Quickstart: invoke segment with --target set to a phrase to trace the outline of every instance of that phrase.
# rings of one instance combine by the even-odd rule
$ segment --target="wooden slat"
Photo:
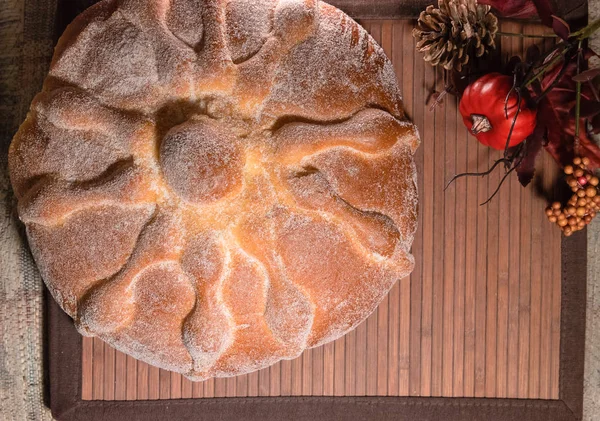
[[[507,228],[500,226],[500,205],[499,200],[493,200],[487,205],[488,221],[488,226],[487,245],[488,249],[487,270],[487,282],[486,311],[485,315],[486,321],[486,344],[485,391],[484,396],[489,397],[496,396],[497,384],[497,343],[498,321],[498,301],[499,261],[498,257],[500,248],[505,246],[499,243],[499,232]],[[495,171],[488,178],[488,192],[491,193],[500,182],[501,178],[500,172]],[[493,159],[499,159],[500,153],[491,155]]]
[[[551,278],[553,274],[553,266],[554,262],[548,261],[542,268],[541,307],[540,311],[541,315],[540,338],[540,362],[539,371],[540,385],[539,396],[543,399],[548,399],[550,394],[551,352],[551,321],[552,299],[552,283]],[[552,231],[548,230],[543,230],[543,238],[544,252],[548,247],[550,250],[557,245]],[[549,173],[544,173],[543,179],[544,183],[544,188],[549,190],[552,185],[553,176]],[[544,158],[546,163],[552,163],[547,154]]]
[[[431,396],[442,396],[443,339],[444,283],[444,243],[434,239],[432,248],[434,256],[439,256],[433,259],[432,284],[432,316],[431,329],[432,335],[431,348]],[[446,142],[440,142],[436,141],[439,133],[445,133],[446,127],[446,110],[442,107],[436,107],[434,111],[434,157],[433,161],[434,169],[432,194],[434,199],[443,194],[443,188],[445,184],[445,162]],[[445,224],[445,217],[444,206],[433,205],[433,233],[444,232]],[[441,68],[435,68],[435,91],[442,92],[445,86],[444,73]]]
[[[126,400],[137,400],[137,385],[138,369],[137,371],[138,361],[131,356],[127,355],[126,358],[126,391],[125,389],[126,397],[125,395]]]
[[[248,396],[248,375],[241,375],[236,377],[236,392],[235,396],[244,397]],[[288,394],[287,392],[286,395],[291,395],[291,390]],[[290,384],[291,382],[291,371],[290,373]],[[285,363],[289,363],[287,360]]]
[[[465,246],[465,266],[464,291],[464,343],[463,392],[465,396],[474,396],[475,383],[475,299],[477,271],[477,215],[480,202],[478,192],[478,178],[469,177],[461,182],[466,185],[466,209]],[[469,143],[473,140],[468,137],[465,128],[462,129],[461,136],[457,141],[468,145],[466,155],[467,159],[466,166],[466,172],[477,172],[479,167],[478,162],[478,152],[480,147],[478,143]]]
[[[257,372],[253,372],[248,374],[248,396],[258,396],[259,392],[259,373]],[[301,392],[297,394],[302,394]]]
[[[464,346],[465,320],[464,304],[465,300],[466,247],[467,241],[466,234],[467,218],[466,209],[467,183],[463,181],[452,186],[455,190],[456,199],[455,208],[455,257],[454,262],[455,266],[454,281],[454,319],[453,340],[454,344],[453,357],[453,369],[454,373],[453,384],[453,396],[464,396],[464,359],[465,351]],[[467,171],[467,143],[465,139],[466,129],[460,120],[456,125],[455,138],[456,142],[455,159],[455,173],[463,173]],[[456,119],[460,119],[460,114],[457,106],[456,113]]]
[[[82,337],[82,400],[92,400],[93,398],[93,360],[94,353],[93,352],[93,346],[94,340],[90,337]]]
[[[127,355],[119,351],[115,351],[115,373],[114,396],[115,400],[127,400]]]
[[[443,297],[442,345],[443,349],[442,385],[441,396],[453,396],[454,374],[454,285],[456,214],[455,209],[457,204],[456,185],[452,184],[444,193],[444,240],[443,280],[444,284]],[[456,172],[456,125],[457,102],[455,98],[447,98],[444,107],[446,115],[445,126],[446,137],[443,181],[444,185]]]
[[[115,349],[106,344],[105,343],[104,350],[104,383],[103,381],[104,389],[104,400],[115,400],[115,360],[116,356],[115,353]]]
[[[305,351],[301,357],[302,359],[302,395],[312,396],[312,361],[313,351],[309,350]]]
[[[230,378],[226,378],[225,380],[226,384],[226,394],[225,396],[229,397],[233,397],[237,396],[237,380],[234,376]]]
[[[225,378],[216,378],[215,377],[213,385],[214,383],[213,389],[214,397],[226,397],[227,395],[227,379]],[[274,391],[270,391],[271,394]]]
[[[137,391],[136,396],[137,400],[145,400],[149,399],[149,368],[148,364],[144,362],[138,361],[137,366],[137,376],[136,381]]]
[[[433,154],[424,159],[422,168],[423,182],[418,184],[421,188],[420,198],[422,203],[420,214],[422,237],[422,254],[423,264],[422,268],[421,313],[421,361],[420,396],[431,396],[432,366],[432,339],[433,287],[433,268],[435,264],[434,253],[434,213],[436,200],[434,191],[435,187],[434,176],[435,146],[435,114],[426,110],[427,105],[426,101],[420,106],[423,110],[422,145],[421,149],[424,153],[429,150]],[[427,65],[421,60],[416,60],[425,68],[420,77],[414,77],[417,81],[416,87],[421,86],[425,89],[427,82],[431,83],[435,77],[435,71],[431,66]],[[422,101],[427,99],[428,92],[424,91],[421,96]],[[423,82],[419,83],[419,78],[423,78]]]
[[[259,371],[258,374],[259,379],[258,382],[258,396],[269,396],[269,377],[270,375],[269,368],[266,368]],[[312,377],[312,373],[306,373],[306,378],[311,379]]]
[[[333,391],[333,395],[338,396],[345,396],[345,338],[338,338],[334,343],[334,368]],[[302,360],[295,360],[298,361]]]
[[[215,389],[216,379],[209,379],[203,382],[203,395],[208,398],[215,397]]]
[[[365,394],[368,396],[372,396],[377,395],[377,370],[378,346],[377,339],[378,327],[377,322],[379,313],[375,312],[367,319],[367,334],[365,346],[366,348],[366,370],[365,374],[366,390]]]
[[[291,391],[290,395],[295,396],[302,394],[302,382],[303,362],[302,358],[297,358],[291,361]],[[249,382],[250,387],[250,374],[248,374]],[[343,364],[345,362],[343,358],[341,358]],[[343,381],[342,386],[343,388]]]
[[[472,314],[474,315],[473,335],[474,351],[474,384],[473,394],[476,398],[485,396],[485,343],[486,319],[485,321],[487,298],[487,259],[488,255],[487,242],[488,237],[487,234],[488,227],[487,208],[479,205],[487,200],[490,194],[488,190],[488,180],[483,178],[477,178],[477,212],[476,219],[477,239],[475,243],[477,248],[476,255],[476,275],[474,295],[474,309]],[[490,149],[480,144],[478,144],[477,155],[478,169],[488,168],[490,165]]]
[[[178,373],[175,373],[171,372],[170,381],[170,398],[173,399],[181,399],[182,395],[182,375]]]
[[[558,395],[560,334],[560,232],[545,220],[543,212],[546,202],[530,187],[523,189],[512,175],[489,205],[479,206],[500,182],[501,170],[485,178],[459,179],[444,192],[445,183],[457,172],[484,170],[503,153],[483,147],[467,133],[458,110],[458,100],[447,97],[442,106],[430,112],[428,101],[431,92],[444,88],[443,73],[427,65],[415,50],[409,21],[370,21],[364,23],[391,58],[402,91],[405,112],[419,127],[422,143],[415,156],[420,197],[420,217],[413,247],[416,267],[409,277],[399,280],[375,312],[352,332],[332,343],[305,351],[301,356],[243,376],[192,382],[178,374],[155,368],[115,351],[98,339],[83,338],[82,397],[86,399],[165,399],[261,396],[350,396],[382,395],[510,397],[556,399]],[[498,40],[505,58],[520,51],[537,40],[504,37]],[[544,188],[552,186],[554,164],[548,154],[542,153],[538,173]],[[503,32],[543,33],[540,26],[502,23]]]
[[[281,363],[281,392],[281,396],[291,396],[292,378],[292,368],[290,360],[282,360]]]
[[[420,388],[420,339],[421,277],[422,256],[414,252],[415,265],[407,286],[405,282],[404,293],[407,288],[409,297],[404,297],[405,307],[408,300],[409,314],[403,313],[403,319],[404,332],[408,337],[408,344],[403,347],[404,352],[403,356],[407,366],[401,373],[404,380],[403,389],[404,394],[417,395]],[[420,61],[415,60],[415,49],[411,34],[412,26],[403,21],[401,40],[406,40],[402,44],[402,72],[403,76],[402,87],[404,106],[409,118],[418,126],[417,122],[420,109],[415,103],[415,78],[409,75],[414,75]],[[414,238],[413,250],[421,250],[421,223],[419,218],[418,228]],[[423,148],[419,147],[415,155],[416,165],[421,168],[423,160]],[[420,171],[417,175],[418,186],[422,185],[422,176]]]
[[[148,367],[148,399],[152,400],[160,398],[160,369],[150,365]]]
[[[182,377],[181,384],[181,398],[185,399],[188,398],[192,398],[193,396],[193,382],[187,378],[186,377]]]
[[[540,366],[541,318],[542,276],[543,261],[546,254],[545,249],[548,245],[545,241],[545,233],[547,228],[548,222],[537,218],[532,218],[532,224],[531,232],[532,240],[531,263],[530,310],[530,327],[529,350],[530,354],[529,365],[529,372],[533,374],[529,376],[529,381],[528,396],[531,398],[540,396],[540,381],[539,372]],[[546,157],[542,157],[541,161],[545,164],[550,161]],[[541,249],[544,245],[544,251]]]
[[[344,370],[345,375],[344,395],[349,396],[355,395],[356,387],[356,336],[357,328],[344,336],[345,343]],[[305,391],[310,389],[310,379],[303,378],[303,395]],[[303,357],[302,362],[304,366],[307,363],[308,359]],[[306,384],[308,387],[304,388]],[[307,355],[311,354],[305,353]]]
[[[92,360],[94,364],[92,371],[93,378],[92,383],[92,399],[97,400],[104,400],[104,372],[106,368],[104,364],[104,342],[97,338],[93,338],[93,345],[92,350],[93,356]]]
[[[332,396],[334,389],[335,362],[335,347],[334,342],[330,342],[323,346],[323,356],[324,361],[323,366],[323,395],[328,396]]]
[[[171,373],[168,371],[160,368],[159,373],[159,399],[171,399]]]
[[[323,394],[324,379],[323,374],[323,355],[324,351],[323,347],[319,347],[312,350],[312,395],[317,396],[322,396]]]
[[[192,397],[195,398],[200,398],[204,397],[204,386],[203,382],[194,382],[192,386]]]

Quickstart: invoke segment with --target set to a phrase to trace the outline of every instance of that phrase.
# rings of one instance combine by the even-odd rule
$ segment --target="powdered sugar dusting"
[[[367,32],[340,11],[317,0],[104,0],[74,21],[61,39],[42,93],[35,98],[29,115],[12,142],[9,158],[11,178],[36,261],[51,292],[82,333],[97,336],[137,358],[198,380],[241,374],[299,355],[304,349],[338,338],[366,318],[398,279],[410,273],[414,263],[409,251],[416,226],[417,189],[413,155],[419,143],[416,129],[405,120],[392,65]]]

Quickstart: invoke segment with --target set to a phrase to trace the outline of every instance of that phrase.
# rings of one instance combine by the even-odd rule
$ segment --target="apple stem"
[[[475,114],[471,114],[471,119],[473,123],[471,131],[474,135],[487,132],[491,130],[492,126],[487,117],[483,115]]]

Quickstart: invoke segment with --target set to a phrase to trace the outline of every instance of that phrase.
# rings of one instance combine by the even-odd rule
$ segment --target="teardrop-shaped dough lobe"
[[[226,15],[225,7],[228,0],[205,0],[202,9],[202,18],[204,30],[202,44],[199,50],[194,74],[195,86],[194,84],[195,93],[200,97],[218,96],[227,101],[226,96],[232,93],[235,85],[236,71],[227,48]]]
[[[313,35],[292,49],[282,62],[272,82],[273,86],[264,106],[263,118],[274,118],[290,115],[317,120],[332,120],[347,116],[366,106],[375,106],[386,110],[396,117],[402,117],[401,99],[392,65],[386,57],[383,51],[372,39],[362,27],[333,7],[323,2],[318,2],[317,28]]]
[[[312,169],[303,169],[299,172],[291,170],[285,173],[283,177],[287,183],[286,187],[294,197],[294,201],[302,208],[314,210],[335,218],[335,222],[345,229],[348,235],[354,237],[370,252],[374,252],[386,257],[392,256],[400,239],[400,235],[392,219],[380,213],[363,211],[354,207],[337,195],[323,174],[314,168]]]
[[[73,45],[82,31],[92,22],[103,22],[111,16],[119,5],[120,0],[104,0],[96,3],[87,8],[70,23],[68,25],[56,44],[50,67],[53,68],[65,51]],[[50,77],[44,80],[43,91],[51,91],[57,84],[60,85],[60,81],[57,81]]]
[[[285,265],[278,254],[276,244],[277,214],[287,210],[278,203],[281,199],[281,186],[275,184],[269,173],[263,169],[247,171],[244,189],[239,202],[244,204],[236,223],[231,230],[232,237],[244,252],[259,263],[268,277],[268,287],[266,291],[266,301],[264,315],[264,320],[274,337],[285,346],[285,358],[294,358],[306,347],[306,342],[312,325],[313,313],[313,306],[308,297],[287,275]]]
[[[171,0],[170,8],[166,15],[166,24],[169,29],[175,36],[194,50],[198,50],[204,34],[204,27],[202,19],[202,13],[204,0]]]
[[[197,381],[207,378],[207,373],[223,353],[232,344],[234,337],[234,326],[222,296],[223,283],[229,269],[230,259],[229,253],[217,239],[218,233],[203,233],[198,235],[186,244],[185,251],[182,257],[182,268],[193,281],[196,292],[196,303],[192,312],[186,319],[183,326],[183,333],[184,341],[193,359],[193,371],[187,375]]]
[[[367,255],[351,241],[339,226],[316,215],[287,214],[282,213],[279,220],[276,244],[290,279],[306,292],[314,306],[315,311],[312,329],[307,345],[311,347],[336,339],[354,327],[371,313],[387,293],[395,281],[408,273],[411,268],[407,265],[390,264],[384,259]]]
[[[277,2],[274,0],[230,0],[226,6],[226,23],[227,45],[230,55],[232,61],[236,64],[247,60],[258,52],[266,41],[272,30],[273,18],[273,13]]]
[[[152,207],[136,208],[106,207],[78,213],[73,215],[60,226],[48,227],[29,223],[27,230],[30,246],[40,272],[56,300],[71,317],[76,318],[78,302],[84,293],[98,282],[114,275],[124,266],[134,249],[139,234],[152,213]]]
[[[279,175],[299,206],[335,215],[337,224],[351,228],[364,246],[382,255],[389,257],[393,254],[398,243],[403,250],[407,250],[412,240],[413,224],[404,224],[402,233],[398,231],[400,213],[410,218],[413,223],[416,219],[416,202],[412,199],[416,194],[416,186],[405,183],[402,171],[414,170],[409,164],[418,144],[413,125],[398,120],[386,112],[376,109],[364,109],[346,120],[335,124],[316,124],[308,122],[293,122],[284,125],[275,132],[271,142],[275,153],[285,166],[279,171]],[[345,196],[338,193],[336,176],[340,172],[347,175],[346,183],[355,183],[361,178],[360,189],[385,201],[387,196],[391,201],[389,207],[375,206],[363,206],[363,202],[356,203],[346,200]],[[385,183],[386,187],[375,192],[368,189],[369,183]],[[411,198],[400,211],[396,205],[396,200],[405,196]],[[362,180],[360,169],[366,165],[370,170],[368,181]],[[352,157],[347,160],[329,158],[341,153]],[[387,175],[391,169],[395,177]],[[322,172],[321,167],[327,170]]]
[[[338,123],[319,124],[315,122],[305,121],[294,121],[284,124],[275,131],[270,143],[276,156],[276,160],[284,165],[298,165],[306,156],[335,147],[346,147],[370,154],[380,153],[390,148],[399,142],[403,144],[410,144],[412,154],[418,145],[414,126],[406,122],[398,120],[386,112],[378,109],[367,108]]]
[[[264,102],[272,88],[272,81],[279,70],[279,66],[293,47],[301,43],[316,31],[317,2],[313,0],[291,1],[262,0],[258,3],[250,0],[238,0],[228,4],[228,10],[237,10],[228,21],[229,44],[233,45],[232,54],[232,59],[236,65],[237,72],[236,87],[232,94],[236,96],[237,109],[244,118],[256,118],[261,111]],[[247,17],[260,15],[264,16],[260,25],[255,25],[252,18]],[[250,4],[257,9],[257,13],[247,14],[245,8]],[[268,119],[267,124],[272,120]]]
[[[153,264],[145,268],[143,272],[138,275],[132,285],[132,301],[135,307],[135,313],[132,319],[132,323],[114,336],[102,337],[118,348],[143,361],[149,361],[165,369],[186,373],[192,371],[192,359],[183,341],[181,330],[183,322],[194,306],[195,300],[195,293],[190,279],[181,271],[178,262],[164,262]]]
[[[223,282],[222,299],[229,310],[233,323],[237,326],[234,335],[234,345],[228,348],[218,360],[212,370],[213,375],[220,377],[253,371],[271,364],[286,356],[285,346],[275,338],[265,321],[264,314],[266,310],[269,276],[263,265],[257,260],[247,254],[241,249],[236,247],[230,250],[231,261],[230,268]]]
[[[73,43],[55,62],[49,73],[51,77],[67,83],[76,85],[90,92],[104,103],[119,108],[131,110],[150,111],[154,110],[168,99],[186,97],[191,93],[192,69],[196,56],[193,51],[172,35],[157,19],[166,11],[162,5],[167,2],[156,0],[146,2],[134,1],[127,1],[104,19],[96,19],[85,25]],[[154,22],[150,26],[144,24]],[[156,15],[155,20],[150,17]]]
[[[84,334],[96,334],[106,338],[118,335],[119,331],[132,324],[135,313],[135,303],[132,286],[138,277],[147,267],[163,262],[178,262],[183,251],[185,233],[181,226],[182,224],[177,214],[165,209],[157,208],[143,230],[138,237],[136,247],[126,264],[115,276],[86,291],[85,295],[81,300],[78,317],[75,322],[78,330]]]
[[[275,207],[265,215],[254,215],[248,212],[236,229],[234,234],[241,247],[250,255],[257,259],[263,266],[269,278],[264,319],[272,333],[287,349],[286,358],[292,358],[300,354],[305,347],[311,328],[313,320],[313,306],[306,295],[287,276],[285,266],[277,252],[275,241],[276,220],[275,215],[286,210]]]
[[[142,157],[152,155],[152,139],[154,135],[154,126],[149,120],[129,115],[105,107],[79,89],[68,87],[38,94],[32,104],[32,110],[37,119],[28,118],[12,141],[9,157],[9,165],[12,181],[16,195],[21,198],[39,177],[47,175],[69,181],[86,181],[98,177],[116,162],[127,160],[134,155]]]
[[[22,198],[19,204],[19,212],[21,220],[25,223],[35,223],[47,225],[53,225],[59,223],[71,214],[82,210],[104,206],[140,206],[147,205],[152,206],[156,200],[156,193],[152,188],[153,184],[151,174],[138,167],[132,166],[129,161],[124,164],[113,167],[103,178],[87,183],[67,182],[42,179],[40,183],[32,188],[26,196]]]
[[[304,164],[315,168],[322,172],[334,191],[346,202],[363,211],[380,213],[389,216],[395,223],[399,231],[401,240],[399,245],[404,253],[408,253],[413,240],[416,227],[418,198],[415,178],[407,178],[406,174],[416,174],[411,150],[400,141],[395,147],[388,151],[365,159],[364,154],[343,148],[334,148],[306,158]],[[398,207],[399,202],[404,205]]]

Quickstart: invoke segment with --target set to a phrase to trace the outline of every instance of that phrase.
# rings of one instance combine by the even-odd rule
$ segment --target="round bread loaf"
[[[12,143],[9,154],[10,176],[33,255],[49,290],[83,335],[96,335],[118,349],[148,363],[182,373],[194,380],[243,374],[298,355],[303,351],[340,337],[368,317],[396,281],[410,273],[414,264],[410,251],[417,220],[416,174],[413,156],[419,142],[415,127],[406,121],[391,63],[365,30],[339,10],[316,0],[103,0],[76,18],[58,42],[47,79]]]

